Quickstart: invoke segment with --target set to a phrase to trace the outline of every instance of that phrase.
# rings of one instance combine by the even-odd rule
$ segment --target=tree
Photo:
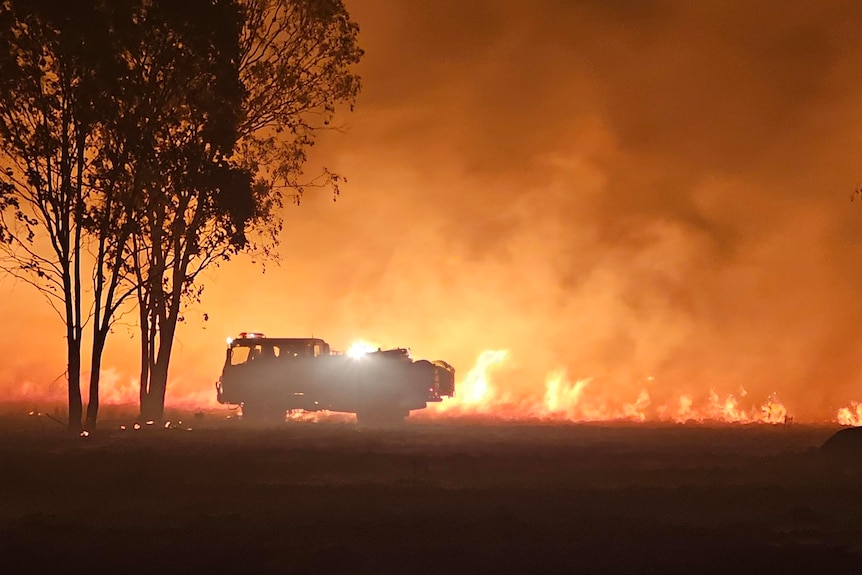
[[[170,7],[171,14],[161,17],[174,23],[162,31],[171,36],[147,44],[158,48],[147,57],[141,72],[157,81],[158,96],[153,105],[161,112],[153,165],[160,177],[146,190],[139,231],[132,241],[131,258],[136,281],[141,333],[141,412],[145,418],[160,419],[162,415],[168,370],[176,326],[180,318],[182,297],[192,291],[195,277],[215,258],[223,257],[241,244],[243,226],[254,214],[252,175],[230,161],[235,143],[245,93],[238,74],[239,43],[242,15],[236,4],[213,4],[200,0],[205,6],[184,5],[189,11]],[[210,17],[201,17],[209,9]]]
[[[0,228],[5,270],[41,289],[67,326],[70,428],[81,428],[82,402],[80,387],[82,333],[87,320],[93,323],[87,427],[95,426],[99,405],[99,375],[105,342],[120,307],[130,294],[140,293],[138,282],[143,280],[132,262],[139,260],[140,239],[153,230],[152,215],[170,212],[175,198],[164,194],[166,187],[199,189],[205,179],[226,177],[226,156],[232,149],[244,94],[238,75],[241,12],[236,2],[204,0],[120,0],[72,4],[38,0],[19,3],[7,0],[0,5],[0,137],[6,162],[0,186]],[[85,289],[87,272],[92,277],[92,289]]]
[[[166,0],[127,0],[124,10],[112,12],[110,32],[122,40],[113,44],[117,64],[110,79],[117,86],[113,100],[115,114],[102,118],[99,135],[102,146],[96,154],[94,164],[98,169],[90,183],[98,191],[84,215],[85,230],[93,237],[95,245],[93,335],[87,425],[93,428],[98,414],[101,359],[107,337],[120,306],[128,296],[139,291],[139,279],[134,272],[134,240],[155,201],[153,192],[161,187],[160,158],[167,148],[165,134],[176,129],[177,111],[196,104],[189,101],[184,83],[191,70],[218,51],[218,43],[234,44],[239,11],[235,3],[198,0],[179,4]],[[214,67],[229,65],[229,55],[210,63]],[[201,20],[207,23],[206,30],[192,24]],[[221,26],[229,27],[226,35]]]
[[[85,321],[82,268],[86,259],[82,221],[90,193],[87,183],[92,176],[94,151],[99,147],[95,109],[110,113],[111,83],[105,81],[104,72],[112,68],[110,41],[102,12],[89,5],[75,6],[41,0],[17,3],[7,0],[0,4],[0,151],[3,170],[0,179],[0,236],[2,269],[40,289],[66,326],[69,426],[72,430],[81,428],[82,404],[80,381],[82,336]]]
[[[239,109],[219,101],[216,108],[228,113],[186,118],[177,125],[196,127],[170,136],[175,153],[163,153],[160,171],[164,176],[161,188],[153,196],[151,217],[144,218],[142,232],[134,238],[134,250],[141,329],[141,415],[147,419],[162,419],[169,366],[176,326],[182,319],[183,303],[200,297],[203,287],[197,280],[202,271],[243,251],[256,250],[270,255],[282,226],[278,214],[286,190],[298,197],[303,192],[302,173],[308,148],[314,144],[316,132],[329,126],[338,104],[352,105],[361,85],[352,68],[363,55],[357,44],[358,29],[340,0],[245,0],[242,4],[242,28],[238,38],[237,71],[243,93]],[[214,79],[203,75],[188,79],[190,88],[211,85]],[[325,172],[337,194],[338,176]],[[215,133],[225,136],[214,145],[211,139]],[[197,104],[206,107],[210,102],[204,98]]]

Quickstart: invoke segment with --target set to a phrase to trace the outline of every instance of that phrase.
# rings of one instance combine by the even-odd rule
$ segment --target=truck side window
[[[319,344],[315,344],[314,346],[313,353],[313,357],[317,357],[321,355],[321,347]]]
[[[262,346],[256,345],[250,348],[247,362],[252,362],[256,360],[261,358],[262,354]]]

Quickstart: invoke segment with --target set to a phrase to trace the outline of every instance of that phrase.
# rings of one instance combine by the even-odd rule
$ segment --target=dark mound
[[[843,429],[837,432],[824,443],[821,447],[821,452],[827,455],[834,456],[846,456],[857,457],[862,456],[862,427],[856,427]]]

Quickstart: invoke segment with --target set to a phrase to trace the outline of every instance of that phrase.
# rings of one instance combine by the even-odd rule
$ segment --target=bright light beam
[[[367,354],[376,351],[376,347],[368,342],[360,340],[353,343],[346,353],[353,359],[359,359],[363,357]]]

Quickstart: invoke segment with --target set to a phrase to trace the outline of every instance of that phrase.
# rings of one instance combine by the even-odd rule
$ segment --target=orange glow
[[[857,140],[862,126],[859,65],[862,48],[851,23],[862,3],[807,2],[804,10],[744,11],[715,2],[707,18],[700,2],[678,2],[632,26],[612,2],[557,2],[539,11],[529,2],[486,3],[493,18],[467,16],[459,3],[348,2],[361,29],[363,89],[354,112],[338,111],[334,125],[313,146],[302,178],[312,180],[326,168],[346,178],[334,203],[331,191],[308,186],[299,206],[285,201],[277,264],[241,255],[199,276],[206,290],[184,310],[171,361],[166,407],[229,411],[216,403],[214,385],[225,359],[225,338],[253,330],[274,337],[319,337],[345,352],[357,336],[411,349],[418,358],[443,359],[457,369],[457,395],[410,416],[422,419],[473,416],[556,421],[699,422],[802,422],[862,425],[862,333],[857,327],[862,308],[862,202],[848,199],[861,177]],[[24,401],[23,413],[66,403],[64,327],[36,289],[0,273],[0,350],[0,401]],[[139,347],[135,309],[124,307],[106,345],[102,404],[137,406]],[[728,29],[767,31],[753,42],[727,42]],[[819,47],[797,55],[800,33]],[[89,355],[85,352],[82,390],[86,400]],[[618,46],[641,46],[645,49],[623,54]],[[92,322],[82,342],[89,351]]]
[[[854,401],[849,404],[849,406],[843,407],[839,410],[836,416],[836,420],[839,424],[847,426],[862,426],[862,403]]]
[[[369,353],[376,351],[380,347],[363,340],[358,340],[351,345],[347,352],[347,355],[354,359],[358,359]]]
[[[572,383],[567,381],[565,371],[551,372],[546,381],[546,390],[542,404],[533,409],[533,414],[542,419],[573,421],[603,421],[618,420],[645,421],[647,417],[645,410],[651,405],[648,390],[641,390],[634,401],[617,405],[611,405],[604,401],[598,402],[588,396],[587,389],[592,379],[579,379]]]
[[[567,422],[612,422],[616,421],[645,422],[749,423],[782,424],[789,422],[787,408],[773,395],[760,404],[744,407],[743,400],[748,394],[744,388],[737,394],[722,396],[713,390],[699,404],[690,394],[680,394],[667,403],[654,404],[649,389],[643,388],[629,401],[609,397],[593,378],[568,379],[565,369],[553,371],[546,378],[544,395],[535,397],[518,397],[500,388],[491,377],[491,368],[500,366],[507,357],[506,351],[485,351],[480,354],[475,365],[456,386],[456,398],[430,407],[427,412],[417,412],[418,417],[450,416],[489,416],[506,420],[533,420]],[[645,379],[651,385],[656,379],[651,376]]]
[[[455,396],[411,414],[411,418],[424,420],[479,416],[509,421],[582,422],[610,422],[784,424],[792,420],[789,408],[773,394],[760,401],[754,401],[744,387],[733,393],[722,394],[713,389],[703,396],[687,392],[671,394],[670,398],[657,402],[653,387],[659,385],[659,380],[652,376],[645,377],[629,395],[614,387],[612,391],[594,377],[570,378],[565,368],[549,371],[543,387],[535,386],[532,394],[521,387],[509,389],[504,383],[512,354],[506,349],[481,351],[472,367],[458,377]],[[135,406],[138,400],[137,379],[114,368],[106,368],[101,383],[102,405]],[[181,386],[168,395],[167,406],[174,409],[195,410],[225,410],[215,399],[215,391],[207,388],[190,389],[180,381]],[[295,411],[286,414],[286,420],[310,422],[343,422],[352,420],[352,414]],[[862,426],[862,403],[853,401],[837,411],[831,421],[850,426]],[[59,392],[52,396],[37,392],[36,386],[29,383],[20,387],[13,399],[17,401],[61,401],[63,396]],[[350,350],[376,350],[377,346],[360,340]],[[35,409],[30,414],[40,414]]]
[[[104,405],[136,405],[139,400],[139,379],[131,374],[124,374],[115,368],[102,369],[100,385],[100,402]],[[214,387],[190,389],[185,385],[178,389],[169,391],[166,404],[171,408],[188,410],[213,409],[221,407],[216,400]]]
[[[434,406],[434,411],[452,414],[461,414],[468,415],[492,413],[498,404],[505,403],[498,390],[490,384],[490,371],[504,361],[508,354],[508,350],[487,350],[480,354],[473,368],[469,370],[461,381],[456,384],[456,395]]]

